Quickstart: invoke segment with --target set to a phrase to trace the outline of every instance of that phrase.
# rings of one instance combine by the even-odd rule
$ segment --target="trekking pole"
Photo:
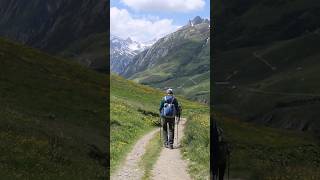
[[[228,173],[228,180],[229,180],[230,170],[230,154],[228,154],[227,163],[228,168],[227,166],[228,170],[227,168]]]
[[[177,127],[177,146],[179,142],[178,134],[178,130],[179,132],[178,127],[180,119],[180,115],[178,116]]]
[[[162,124],[161,116],[159,115],[160,129],[160,144],[162,144],[161,136],[161,132]]]

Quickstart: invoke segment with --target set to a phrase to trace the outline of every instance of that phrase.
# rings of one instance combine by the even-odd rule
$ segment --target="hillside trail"
[[[176,138],[176,132],[175,134],[175,138],[174,149],[163,148],[157,161],[153,168],[151,173],[152,175],[152,180],[191,180],[191,178],[187,171],[187,163],[186,161],[182,159],[180,148],[180,141],[184,135],[183,132],[185,126],[186,120],[185,118],[181,118],[178,131],[179,135],[178,140]]]
[[[153,168],[151,173],[152,175],[151,180],[191,180],[190,176],[187,171],[187,163],[182,158],[180,150],[180,141],[183,136],[183,131],[185,126],[186,120],[185,118],[181,118],[179,125],[179,138],[177,142],[176,135],[176,128],[175,131],[175,138],[174,149],[163,148],[158,159]],[[139,180],[143,178],[144,172],[139,166],[139,162],[145,152],[146,146],[150,140],[154,137],[156,133],[159,133],[159,129],[155,129],[142,137],[142,138],[138,140],[131,151],[127,156],[124,162],[120,167],[115,173],[111,175],[111,180],[128,180],[126,179],[135,180]]]
[[[159,129],[155,129],[142,137],[142,138],[138,140],[131,151],[127,156],[125,160],[123,165],[112,175],[110,179],[113,180],[128,180],[126,179],[135,180],[139,180],[143,178],[144,172],[140,169],[138,164],[145,151],[146,146],[150,140],[154,137],[155,133],[159,132]]]

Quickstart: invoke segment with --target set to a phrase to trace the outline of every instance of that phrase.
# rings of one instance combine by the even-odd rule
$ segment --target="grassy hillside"
[[[107,135],[106,128],[107,116],[106,101],[108,97],[107,86],[107,76],[97,73],[65,60],[56,58],[24,46],[0,39],[0,130],[0,142],[1,163],[0,176],[4,179],[100,179],[107,178]]]
[[[114,75],[111,75],[111,88],[110,111],[111,119],[110,123],[111,135],[110,141],[111,165],[111,173],[115,170],[123,160],[125,156],[130,150],[136,141],[145,133],[156,127],[159,123],[157,111],[160,97],[161,99],[161,94],[153,89],[136,84]]]
[[[59,56],[66,57],[75,58],[75,60],[81,64],[91,68],[102,72],[106,72],[109,67],[108,68],[108,63],[105,58],[106,56],[107,39],[108,35],[107,33],[101,33],[99,34],[94,34],[90,35],[86,38],[80,39],[74,42],[67,47],[61,52],[59,52]]]
[[[111,77],[111,150],[111,171],[113,172],[119,165],[123,161],[125,154],[129,152],[135,142],[144,134],[154,128],[158,128],[159,122],[158,111],[160,100],[164,94],[160,91],[149,87],[137,84],[132,81],[131,82],[113,74]],[[182,104],[183,110],[183,116],[190,118],[187,124],[192,123],[197,124],[198,119],[190,119],[194,116],[198,114],[209,114],[208,107],[204,105],[186,100],[182,97],[178,96],[178,100]],[[209,129],[208,125],[206,130],[202,129],[201,135],[198,137],[206,138],[203,153],[200,157],[204,157],[206,163],[201,166],[208,175],[209,165]],[[199,141],[204,141],[201,139],[189,139],[184,144],[185,148],[184,152],[195,152],[196,147],[192,143],[196,143]],[[200,163],[204,163],[196,159],[191,159],[193,167]],[[191,171],[194,174],[199,173]],[[190,131],[191,134],[196,132]],[[193,128],[193,125],[189,126]],[[185,157],[188,158],[187,154]]]
[[[230,171],[230,176],[232,177],[252,180],[257,179],[316,179],[320,179],[319,169],[320,171],[320,153],[319,140],[314,138],[310,134],[274,129],[242,122],[236,119],[223,116],[219,114],[215,117],[218,119],[218,123],[223,129],[227,140],[231,146]]]
[[[160,39],[148,49],[134,57],[131,63],[122,75],[127,78],[139,83],[149,85],[153,87],[160,88],[171,87],[175,89],[177,93],[181,94],[192,100],[197,100],[203,102],[209,102],[209,98],[210,80],[209,76],[210,72],[209,70],[210,60],[209,56],[210,54],[210,41],[209,37],[210,31],[209,27],[209,22],[202,19],[202,22],[194,25],[195,26],[187,25],[182,27],[175,32],[168,35]]]
[[[320,24],[318,20],[320,5],[316,0],[296,0],[292,1],[286,0],[244,0],[242,1],[230,0],[228,1],[216,1],[212,4],[215,8],[214,14],[215,24],[216,24],[214,41],[216,50],[226,50],[235,49],[243,47],[267,45],[276,41],[288,40],[318,29]]]
[[[231,147],[230,166],[230,178],[238,178],[251,180],[262,179],[320,179],[319,169],[320,159],[320,141],[311,134],[293,131],[276,129],[243,122],[238,119],[228,117],[217,113],[214,118],[218,120],[218,125],[223,128],[225,137]],[[184,157],[190,160],[189,170],[194,179],[206,179],[208,174],[210,138],[209,137],[209,117],[204,108],[202,113],[198,113],[190,117],[185,132],[185,136],[183,144]]]
[[[215,64],[217,68],[215,73],[216,81],[226,81],[231,84],[225,85],[216,85],[215,101],[216,105],[216,109],[229,114],[236,115],[243,119],[262,123],[269,124],[275,127],[280,127],[311,131],[317,133],[320,128],[320,123],[313,117],[318,116],[318,111],[313,110],[319,108],[319,104],[320,88],[318,84],[319,78],[318,73],[320,66],[318,59],[320,55],[316,47],[319,45],[320,36],[315,32],[310,33],[297,38],[285,41],[276,42],[269,46],[244,48],[218,53]]]
[[[206,46],[205,49],[201,49],[201,46],[203,46],[203,42],[192,41],[188,41],[181,44],[181,46],[174,50],[176,52],[170,52],[170,54],[162,58],[157,65],[153,68],[148,69],[144,71],[137,73],[130,78],[140,83],[149,85],[160,88],[163,87],[172,87],[176,89],[178,94],[183,94],[184,96],[194,100],[204,101],[209,99],[210,80],[209,76],[209,62],[210,46]],[[198,52],[194,49],[200,49],[200,52]]]
[[[71,57],[86,66],[100,71],[106,71],[105,50],[107,48],[108,36],[100,36],[107,32],[107,26],[109,10],[107,6],[108,0],[95,1],[79,0],[72,0],[68,1],[62,0],[35,0],[28,2],[21,0],[14,1],[6,0],[0,1],[0,35],[38,49],[53,55],[61,55],[65,58]],[[95,48],[80,49],[82,51],[72,51],[78,48],[80,43],[82,45],[86,43],[86,47],[95,46]]]
[[[215,90],[214,97],[216,110],[232,116],[236,116],[241,119],[277,127],[309,131],[319,134],[320,130],[320,124],[315,117],[319,116],[318,110],[320,93],[318,72],[320,68],[318,60],[320,55],[318,49],[320,40],[319,31],[319,4],[312,0],[298,0],[294,1],[276,0],[272,1],[264,0],[246,0],[240,4],[236,1],[220,2],[216,4],[217,9],[215,16],[216,27],[215,37],[213,41],[216,48],[214,54],[215,58],[214,65],[215,69],[214,73],[215,81],[224,83],[211,84]]]

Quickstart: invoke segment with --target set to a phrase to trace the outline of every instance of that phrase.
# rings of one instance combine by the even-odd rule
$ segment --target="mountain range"
[[[237,117],[243,120],[280,128],[285,128],[313,132],[319,135],[320,129],[320,123],[317,119],[320,115],[318,110],[320,106],[319,99],[320,94],[319,77],[318,73],[320,69],[319,57],[320,27],[320,4],[310,0],[297,0],[292,2],[281,0],[270,1],[264,0],[257,1],[249,0],[243,2],[229,1],[220,1],[216,3],[215,19],[216,27],[214,41],[214,83],[212,87],[215,91],[213,98],[215,109],[227,115]]]
[[[174,88],[177,94],[183,95],[191,99],[195,99],[204,102],[208,102],[209,98],[210,77],[209,79],[210,69],[209,65],[210,63],[210,21],[197,16],[186,25],[178,29],[177,31],[165,36],[157,41],[150,47],[135,56],[127,66],[124,72],[119,75],[126,77],[139,83],[148,85],[162,89],[169,87]]]
[[[107,26],[108,18],[107,14],[109,9],[107,5],[107,0],[34,0],[32,1],[18,0],[13,1],[9,0],[2,0],[0,3],[0,35],[44,51],[51,54],[73,59],[88,67],[101,71],[105,71],[108,63],[105,59],[107,54],[106,51],[108,35]]]
[[[123,39],[114,35],[110,35],[110,68],[111,72],[113,72],[117,74],[121,74],[125,71],[127,67],[134,57],[145,49],[152,45],[148,44],[141,43],[136,41],[133,41],[131,38]]]

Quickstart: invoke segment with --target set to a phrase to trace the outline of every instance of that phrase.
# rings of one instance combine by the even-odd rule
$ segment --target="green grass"
[[[183,146],[182,151],[184,158],[189,160],[189,171],[193,179],[198,180],[204,180],[209,178],[210,156],[210,121],[209,114],[205,112],[200,114],[196,114],[189,116],[185,130],[185,136],[183,139]]]
[[[111,98],[111,123],[110,121],[111,135],[110,147],[111,157],[111,172],[113,172],[119,165],[122,161],[124,157],[131,149],[134,144],[140,137],[153,128],[157,125],[157,118],[150,116],[143,115],[143,114],[138,112],[136,108],[133,106],[128,105],[125,101],[121,101],[120,99],[116,98]]]
[[[5,179],[11,179],[6,177],[17,179],[105,179],[108,173],[106,165],[108,160],[107,147],[107,134],[106,130],[107,116],[106,101],[108,97],[106,76],[80,66],[67,60],[56,58],[30,48],[1,39],[0,40],[0,131],[0,145],[1,161],[0,176]]]
[[[142,179],[145,180],[149,180],[151,177],[151,171],[159,156],[162,149],[162,144],[159,139],[160,137],[159,133],[157,133],[151,140],[147,145],[145,153],[142,158],[140,162],[140,166],[144,169],[144,175]]]
[[[318,179],[320,176],[319,172],[320,156],[320,152],[319,141],[309,134],[292,131],[270,128],[241,122],[241,121],[219,115],[217,115],[218,123],[223,129],[227,140],[231,145],[230,176],[235,178],[252,179],[314,179]]]

